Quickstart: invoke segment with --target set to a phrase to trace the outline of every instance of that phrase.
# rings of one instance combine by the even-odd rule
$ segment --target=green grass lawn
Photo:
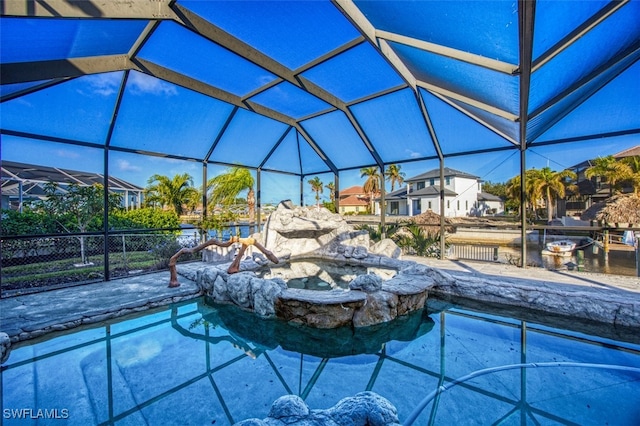
[[[24,265],[2,267],[2,287],[3,291],[26,289],[37,287],[46,287],[64,284],[104,280],[104,259],[103,255],[88,256],[89,266],[76,266],[79,262],[79,258],[41,262]],[[109,254],[110,272],[112,277],[126,276],[129,271],[148,271],[164,269],[166,265],[167,259],[160,259],[149,251],[127,252],[125,257],[122,252]]]

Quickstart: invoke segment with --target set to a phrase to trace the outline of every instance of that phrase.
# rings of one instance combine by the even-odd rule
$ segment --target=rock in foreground
[[[373,392],[361,392],[352,397],[344,398],[333,407],[325,410],[311,410],[301,398],[295,395],[287,395],[278,399],[273,403],[268,417],[264,420],[256,419],[248,419],[235,424],[237,426],[272,426],[277,425],[300,426],[334,426],[345,425],[362,426],[366,425],[375,426],[400,426],[396,408],[386,399]]]

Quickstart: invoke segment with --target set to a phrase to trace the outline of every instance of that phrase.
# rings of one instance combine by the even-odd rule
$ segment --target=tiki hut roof
[[[603,202],[594,204],[581,215],[581,220],[597,220],[612,224],[617,223],[640,224],[640,197],[636,194],[620,194],[614,196]]]
[[[427,210],[427,211],[418,215],[414,216],[410,219],[410,222],[420,226],[426,231],[431,233],[435,233],[440,231],[440,215],[436,213],[431,210]],[[446,218],[444,219],[445,227],[445,232],[453,232],[454,228],[450,219]]]

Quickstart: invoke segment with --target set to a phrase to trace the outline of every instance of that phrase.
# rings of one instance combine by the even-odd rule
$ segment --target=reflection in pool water
[[[260,278],[281,278],[285,280],[289,288],[295,288],[313,290],[329,290],[338,288],[349,289],[349,284],[356,276],[374,272],[386,281],[396,275],[397,271],[393,269],[378,267],[370,267],[358,265],[342,264],[335,262],[296,260],[275,265],[269,265],[269,267],[259,271]]]
[[[311,408],[329,408],[343,398],[368,389],[382,395],[397,407],[400,420],[404,422],[423,399],[439,387],[451,385],[457,379],[483,369],[521,363],[593,363],[640,367],[640,347],[638,333],[629,333],[631,342],[616,341],[610,337],[554,328],[532,315],[506,314],[501,311],[458,307],[431,299],[428,309],[387,325],[355,330],[311,330],[287,325],[274,320],[263,320],[230,306],[210,306],[199,300],[163,309],[15,347],[2,369],[2,403],[5,425],[25,423],[12,417],[20,408],[68,410],[69,424],[206,424],[229,425],[249,417],[266,418],[273,401],[284,394],[299,394]],[[558,367],[505,370],[473,378],[432,399],[413,424],[636,424],[640,414],[640,374],[629,371]]]

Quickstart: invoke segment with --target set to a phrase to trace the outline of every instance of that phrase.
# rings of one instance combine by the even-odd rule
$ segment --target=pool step
[[[97,350],[82,360],[81,367],[90,402],[92,406],[96,424],[109,422],[109,408],[112,404],[112,416],[116,416],[130,409],[137,407],[137,403],[126,380],[123,376],[116,362],[112,362],[111,375],[111,381],[108,380],[107,359],[105,350]],[[137,410],[117,422],[118,425],[143,425],[148,423],[141,412]]]

